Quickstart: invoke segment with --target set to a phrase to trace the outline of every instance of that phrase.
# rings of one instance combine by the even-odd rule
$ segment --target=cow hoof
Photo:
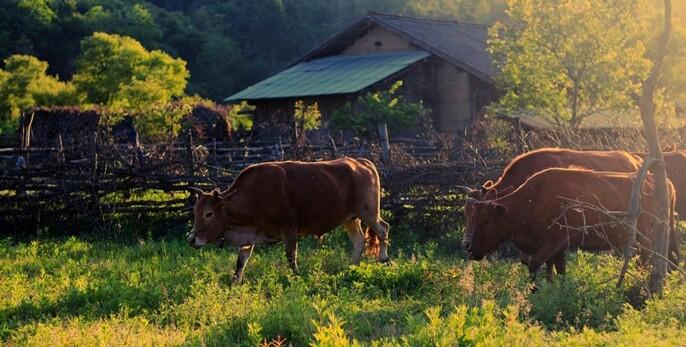
[[[232,281],[232,285],[241,285],[243,281],[243,278],[241,277],[234,277],[234,279]]]

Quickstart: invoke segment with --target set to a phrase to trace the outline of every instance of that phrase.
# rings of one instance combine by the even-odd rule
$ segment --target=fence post
[[[214,174],[215,177],[219,177],[219,169],[217,155],[217,149],[216,138],[213,137],[213,155],[212,153],[213,158]],[[209,174],[209,169],[208,172]]]
[[[192,135],[192,131],[193,130],[189,129],[187,135],[186,159],[186,173],[188,181],[188,185],[191,186],[194,175],[194,167],[193,148]],[[188,199],[188,205],[193,206],[195,202],[193,200],[193,194],[191,194]]]
[[[97,130],[95,130],[92,135],[90,141],[90,148],[91,170],[91,202],[94,209],[96,209],[99,205],[99,201],[97,193],[98,175],[98,164],[97,141]]]
[[[64,165],[65,161],[65,156],[63,143],[62,134],[58,134],[58,142],[59,146],[58,151],[58,160],[61,165]]]
[[[379,123],[377,126],[381,148],[381,161],[387,166],[392,166],[391,159],[391,152],[389,140],[387,124],[385,123]]]
[[[331,149],[332,155],[332,159],[337,159],[338,157],[338,152],[335,141],[333,138],[334,137],[329,136],[329,138]]]

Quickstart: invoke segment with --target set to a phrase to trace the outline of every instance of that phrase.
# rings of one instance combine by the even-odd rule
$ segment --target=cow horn
[[[471,193],[474,189],[471,188],[466,186],[456,186],[457,189],[462,192],[466,194],[467,194]]]
[[[219,197],[222,199],[225,199],[229,197],[235,193],[236,191],[235,189],[230,191],[227,189],[226,191],[222,192],[219,193]]]
[[[471,197],[468,197],[466,200],[467,203],[476,203],[480,201]]]
[[[188,186],[187,189],[192,192],[194,192],[198,194],[202,194],[206,193],[201,189],[196,187]]]

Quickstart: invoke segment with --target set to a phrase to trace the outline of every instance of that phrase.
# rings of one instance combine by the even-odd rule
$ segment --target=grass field
[[[359,266],[349,266],[349,242],[342,231],[335,232],[320,246],[308,238],[301,243],[300,254],[301,276],[292,276],[280,246],[258,248],[249,263],[244,286],[231,286],[229,282],[236,257],[235,251],[213,248],[193,250],[183,242],[181,235],[169,237],[165,240],[128,242],[83,240],[78,238],[44,239],[28,242],[0,241],[0,342],[9,346],[139,345],[242,346],[270,345],[363,346],[418,346],[525,345],[596,346],[600,345],[669,346],[686,344],[686,282],[672,276],[662,297],[649,299],[640,285],[646,274],[633,268],[624,288],[615,289],[619,259],[582,253],[570,257],[568,275],[549,283],[539,279],[533,292],[526,268],[516,262],[496,261],[468,262],[458,248],[459,232],[431,242],[416,242],[407,228],[394,228],[393,261],[386,266],[367,259]]]

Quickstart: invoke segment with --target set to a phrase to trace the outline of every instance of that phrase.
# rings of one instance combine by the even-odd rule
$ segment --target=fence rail
[[[428,206],[455,204],[444,196],[450,196],[452,187],[459,184],[474,184],[494,175],[500,163],[489,165],[480,161],[462,161],[446,162],[437,159],[444,157],[435,145],[408,141],[394,143],[393,148],[404,156],[402,165],[387,167],[378,162],[378,150],[372,146],[358,145],[315,145],[293,148],[288,144],[244,144],[211,142],[198,144],[187,141],[183,143],[158,144],[142,146],[95,143],[79,147],[0,147],[0,214],[0,229],[26,227],[27,224],[47,224],[82,218],[95,222],[108,218],[113,214],[153,214],[189,211],[188,187],[193,186],[210,189],[216,186],[227,187],[239,172],[248,165],[259,162],[297,158],[307,160],[324,160],[348,156],[369,158],[379,164],[385,194],[382,204],[397,216],[420,211]],[[135,193],[152,190],[168,193],[167,199],[137,197]]]

